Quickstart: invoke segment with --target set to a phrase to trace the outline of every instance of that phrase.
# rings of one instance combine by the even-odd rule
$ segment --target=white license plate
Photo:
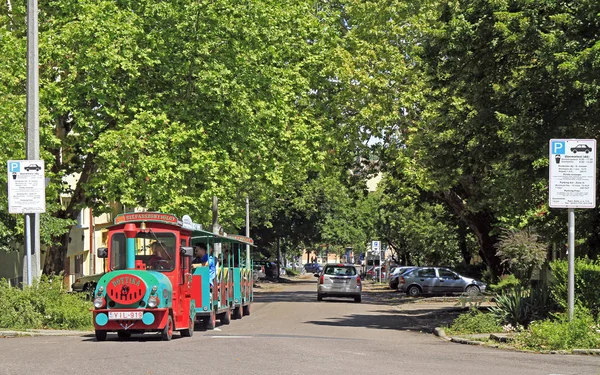
[[[347,279],[332,279],[333,283],[340,284],[344,284],[349,282],[349,280]]]
[[[141,311],[109,311],[109,320],[141,320],[143,316],[143,312]]]

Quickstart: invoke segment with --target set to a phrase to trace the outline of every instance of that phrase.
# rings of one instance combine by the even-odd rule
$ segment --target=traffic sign
[[[16,214],[41,213],[46,212],[44,165],[44,160],[10,160],[7,162],[8,180],[8,199],[9,213]]]
[[[594,208],[596,196],[596,139],[550,139],[549,179],[549,206],[555,208]]]
[[[381,245],[380,241],[372,241],[371,250],[372,252],[376,252],[380,251],[381,247]]]

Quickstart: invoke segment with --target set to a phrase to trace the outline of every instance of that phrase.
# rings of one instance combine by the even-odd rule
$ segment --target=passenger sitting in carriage
[[[209,266],[210,283],[211,288],[212,287],[216,276],[216,267],[214,262],[214,258],[208,254],[207,250],[206,245],[202,244],[203,243],[199,243],[194,246],[195,252],[196,257],[192,261],[192,267],[194,268],[202,266]]]

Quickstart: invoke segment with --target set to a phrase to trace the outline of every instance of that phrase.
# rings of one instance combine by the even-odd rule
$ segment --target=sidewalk
[[[0,338],[22,337],[45,336],[81,336],[94,335],[94,331],[86,331],[64,330],[52,330],[30,329],[25,330],[21,331],[5,329],[0,328]]]

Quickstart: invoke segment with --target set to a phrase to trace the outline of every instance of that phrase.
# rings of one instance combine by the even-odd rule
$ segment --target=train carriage
[[[115,224],[108,228],[108,248],[98,248],[97,255],[108,260],[108,272],[98,282],[94,295],[93,321],[97,340],[104,341],[110,332],[116,332],[119,337],[128,337],[133,333],[159,332],[164,340],[171,340],[174,331],[179,331],[182,336],[193,336],[195,321],[202,320],[208,329],[214,328],[217,317],[224,324],[229,324],[232,314],[236,318],[241,318],[244,312],[249,313],[253,297],[250,261],[242,258],[240,249],[248,245],[254,246],[249,237],[220,235],[204,231],[200,225],[194,223],[185,215],[182,221],[173,215],[153,212],[121,214],[115,218]],[[208,249],[219,243],[237,251],[237,264],[230,254],[220,258],[214,282],[210,286],[210,271],[208,267],[192,268],[193,246],[198,243],[205,243]]]

